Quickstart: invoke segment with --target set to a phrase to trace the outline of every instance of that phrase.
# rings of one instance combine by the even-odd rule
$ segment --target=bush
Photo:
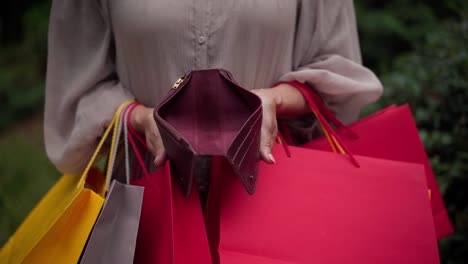
[[[24,36],[21,43],[14,43],[6,47],[2,47],[0,54],[0,103],[2,107],[0,114],[0,131],[13,122],[29,116],[43,107],[44,99],[44,81],[46,60],[48,17],[50,5],[49,1],[42,1],[42,3],[38,4],[27,10],[23,17]]]

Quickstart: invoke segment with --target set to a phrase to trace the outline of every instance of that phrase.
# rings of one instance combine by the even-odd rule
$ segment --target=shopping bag
[[[124,143],[125,149],[126,177],[126,183],[121,183],[114,179],[109,187],[110,180],[113,179],[113,171],[118,150],[118,144],[114,149],[109,159],[110,167],[110,177],[107,181],[108,191],[103,207],[89,238],[81,259],[80,263],[84,264],[95,263],[111,263],[116,264],[120,263],[124,264],[133,262],[141,210],[144,188],[137,186],[129,185],[130,176],[129,171],[129,161],[127,133],[124,133],[125,138]],[[120,137],[124,120],[128,113],[126,109],[131,106],[127,106],[119,119],[116,142],[120,142]]]
[[[211,258],[204,223],[201,207],[195,182],[192,186],[192,190],[186,198],[180,188],[173,181],[171,174],[171,166],[168,162],[156,172],[149,173],[145,165],[140,151],[148,151],[144,140],[128,125],[130,133],[128,138],[137,158],[137,163],[144,176],[130,182],[134,185],[141,186],[145,188],[135,254],[135,263],[187,264],[194,263],[211,263]]]
[[[77,263],[89,234],[94,224],[104,202],[105,182],[105,177],[99,170],[92,167],[104,143],[114,128],[121,110],[128,102],[120,106],[109,125],[89,162],[87,167],[81,175],[63,175],[59,180],[48,192],[36,206],[3,247],[0,252],[0,263]],[[112,140],[111,151],[115,146],[115,140]]]
[[[114,180],[109,190],[108,196],[87,244],[80,263],[133,263],[137,235],[143,194],[143,188],[138,186],[127,185]]]
[[[224,159],[218,159],[214,162],[211,186],[205,214],[214,263],[229,264],[233,263],[268,264],[333,263],[403,263],[419,264],[438,263],[438,252],[423,166],[417,164],[355,156],[360,168],[352,164],[347,156],[333,153],[302,148],[289,147],[290,157],[288,157],[282,147],[277,144],[272,151],[277,163],[271,165],[261,162],[259,169],[257,190],[254,195],[247,195]]]
[[[365,156],[409,162],[420,163],[424,165],[431,199],[432,212],[437,236],[438,240],[453,233],[453,227],[449,218],[432,169],[410,109],[408,105],[398,106],[391,106],[356,122],[347,127],[343,125],[323,103],[313,90],[303,84],[296,82],[291,83],[305,94],[310,101],[316,105],[317,111],[332,122],[342,134],[341,140],[353,153]],[[327,139],[324,137],[305,144],[301,147],[323,150],[330,150]]]

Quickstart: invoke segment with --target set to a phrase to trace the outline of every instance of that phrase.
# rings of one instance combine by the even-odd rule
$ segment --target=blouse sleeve
[[[97,144],[98,139],[112,118],[114,112],[122,102],[134,98],[122,85],[117,77],[114,65],[114,60],[112,35],[105,10],[98,0],[54,0],[52,6],[49,25],[48,55],[46,85],[44,128],[45,146],[49,158],[62,173],[79,173],[85,167]]]
[[[305,0],[300,2],[293,57],[293,71],[282,76],[280,81],[299,81],[308,84],[316,90],[335,113],[339,119],[345,123],[349,123],[357,120],[361,108],[377,99],[381,96],[383,89],[379,80],[370,70],[361,65],[361,59],[353,0],[319,0],[315,1]]]

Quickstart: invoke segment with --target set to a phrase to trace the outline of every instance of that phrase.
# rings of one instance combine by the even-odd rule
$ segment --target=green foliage
[[[421,39],[423,35],[437,23],[433,10],[428,7],[419,1],[411,4],[411,8],[406,8],[409,4],[402,4],[409,1],[390,1],[382,6],[373,7],[365,3],[370,1],[359,1],[356,6],[356,10],[358,17],[358,24],[365,63],[374,69],[388,70],[388,65],[399,53],[413,49],[413,41],[417,39]],[[379,43],[385,43],[383,46]]]
[[[23,17],[24,37],[22,42],[7,47],[3,47],[0,51],[0,103],[2,107],[0,114],[0,131],[14,121],[27,117],[33,112],[39,110],[43,107],[44,89],[44,77],[45,73],[47,40],[48,16],[50,7],[48,1],[45,1],[33,7],[26,12]]]
[[[460,18],[461,14],[460,10],[468,10],[468,1],[462,0],[431,1],[429,0],[397,0],[391,1],[361,0],[355,2],[359,30],[364,61],[366,65],[380,73],[391,71],[394,58],[404,53],[413,51],[418,48],[418,43],[422,42],[433,29],[438,27],[445,20],[451,18]]]

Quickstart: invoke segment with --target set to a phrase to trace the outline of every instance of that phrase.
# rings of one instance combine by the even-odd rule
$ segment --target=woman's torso
[[[193,69],[222,68],[229,70],[240,84],[248,89],[269,87],[275,83],[282,74],[292,70],[292,57],[296,22],[297,2],[280,0],[150,0],[115,0],[107,2],[107,16],[113,33],[115,48],[115,60],[118,77],[123,85],[133,93],[138,101],[150,106],[155,106],[168,90],[176,79],[186,72]]]

